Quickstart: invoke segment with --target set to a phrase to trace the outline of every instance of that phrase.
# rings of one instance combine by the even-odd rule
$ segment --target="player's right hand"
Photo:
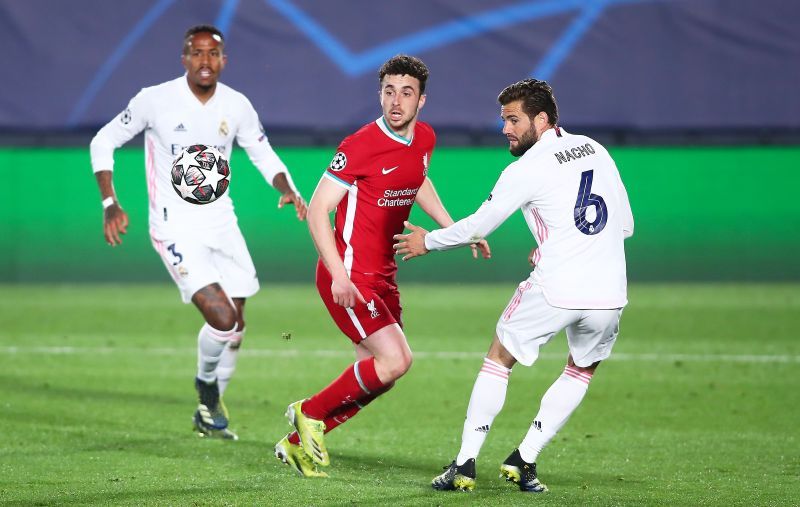
[[[127,213],[120,207],[118,203],[114,203],[104,210],[104,224],[103,222],[105,240],[112,247],[122,243],[121,235],[126,234],[129,221]]]
[[[291,204],[295,206],[298,220],[302,221],[306,219],[307,213],[307,205],[301,195],[290,190],[289,192],[282,194],[278,203],[278,209],[283,208],[284,205]]]
[[[478,258],[479,251],[483,259],[491,259],[491,249],[488,243],[484,238],[478,242],[474,244],[470,245],[472,252],[472,256],[475,260]]]
[[[338,280],[334,279],[331,285],[331,292],[335,303],[347,308],[351,308],[355,306],[357,302],[364,304],[366,304],[366,301],[357,288],[349,278]]]
[[[425,237],[428,233],[428,231],[407,221],[404,221],[404,227],[412,232],[405,234],[397,234],[393,236],[395,243],[393,246],[395,253],[403,255],[402,260],[405,261],[409,259],[429,253],[429,251],[425,246]]]

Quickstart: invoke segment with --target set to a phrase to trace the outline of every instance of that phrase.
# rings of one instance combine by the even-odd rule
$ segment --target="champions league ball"
[[[230,170],[228,161],[216,148],[198,144],[185,148],[173,163],[171,171],[171,180],[173,187],[180,197],[189,203],[202,205],[213,202],[226,193],[229,185]]]

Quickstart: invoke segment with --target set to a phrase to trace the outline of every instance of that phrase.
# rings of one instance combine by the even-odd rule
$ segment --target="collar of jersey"
[[[520,157],[535,157],[534,153],[538,153],[547,146],[555,142],[559,139],[554,128],[550,128],[542,134],[539,140],[528,150]],[[562,136],[567,133],[564,129],[559,127],[561,131]]]
[[[190,87],[188,81],[188,73],[184,73],[181,79],[182,81],[182,86],[186,94],[188,94],[188,97],[199,105],[202,106],[206,106],[216,99],[219,89],[220,81],[217,82],[217,88],[211,98],[204,104],[195,96]]]
[[[555,128],[550,128],[541,135],[540,141],[547,141],[556,140],[557,136]],[[561,132],[562,136],[567,133],[563,128],[559,127]]]
[[[379,127],[387,136],[395,141],[405,145],[410,146],[413,141],[413,135],[409,138],[402,137],[396,133],[391,129],[386,121],[383,115],[375,121]]]

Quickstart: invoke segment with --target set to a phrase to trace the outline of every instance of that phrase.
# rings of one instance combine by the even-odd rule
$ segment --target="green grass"
[[[552,491],[539,496],[524,495],[497,478],[497,466],[522,438],[538,408],[541,395],[562,370],[567,351],[563,335],[556,337],[533,368],[515,367],[504,410],[496,420],[478,462],[478,489],[472,494],[434,492],[428,483],[456,453],[469,394],[498,316],[514,289],[514,285],[404,286],[405,325],[415,357],[414,367],[390,394],[327,437],[332,461],[329,480],[302,480],[272,457],[272,445],[290,429],[282,415],[286,405],[323,387],[351,361],[348,341],[336,331],[311,286],[267,286],[247,303],[248,331],[237,374],[225,398],[241,440],[235,443],[198,439],[189,429],[194,402],[195,334],[201,323],[194,307],[180,305],[177,291],[171,286],[0,286],[0,503],[32,505],[70,504],[167,505],[790,505],[800,500],[800,386],[798,382],[800,293],[799,285],[645,285],[632,287],[614,356],[599,368],[583,405],[539,458],[539,475]]]

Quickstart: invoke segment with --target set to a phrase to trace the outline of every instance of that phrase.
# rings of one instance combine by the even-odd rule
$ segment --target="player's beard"
[[[195,83],[196,87],[206,93],[210,92],[214,90],[216,86],[216,82],[212,82],[214,83],[205,84]]]
[[[407,130],[410,124],[415,121],[418,115],[419,108],[416,109],[409,119],[404,122],[398,126],[393,125],[390,121],[386,121],[391,127],[394,131],[399,132]]]
[[[510,153],[515,157],[520,157],[530,149],[537,141],[535,129],[533,127],[519,138],[516,147],[509,147]]]

